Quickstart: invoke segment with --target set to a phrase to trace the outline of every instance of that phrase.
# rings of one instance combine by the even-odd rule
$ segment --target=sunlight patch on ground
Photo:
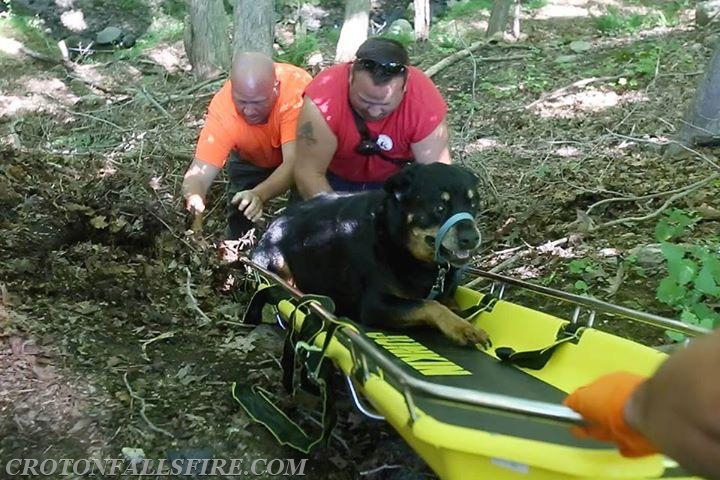
[[[87,29],[89,27],[85,21],[84,15],[81,10],[70,10],[62,13],[60,17],[61,23],[69,30],[75,32],[81,32]]]
[[[0,53],[3,53],[9,56],[16,57],[20,55],[23,49],[23,44],[20,42],[11,38],[0,36]]]
[[[546,20],[554,18],[569,18],[586,17],[590,15],[587,8],[569,5],[549,4],[539,9],[538,9],[532,17],[539,20]]]
[[[574,118],[580,114],[589,113],[594,113],[622,105],[640,102],[646,102],[650,99],[644,93],[635,91],[629,91],[619,94],[614,91],[601,88],[593,88],[575,93],[570,93],[561,97],[539,102],[534,108],[535,112],[542,118]]]
[[[557,0],[550,1],[544,6],[536,10],[531,16],[533,19],[542,20],[546,20],[556,18],[578,18],[592,16],[599,16],[607,14],[607,7],[613,7],[623,14],[647,14],[656,10],[654,9],[640,5],[628,5],[626,1],[616,0],[597,0],[593,1],[585,0]]]
[[[60,113],[58,104],[72,105],[78,101],[78,97],[71,92],[65,83],[56,78],[49,77],[41,78],[30,76],[24,76],[17,79],[17,85],[24,85],[24,95],[0,95],[0,119],[14,118],[25,113],[39,112]]]
[[[582,152],[579,148],[572,146],[565,145],[565,146],[560,147],[553,151],[554,155],[565,158],[576,157],[581,156]]]
[[[36,95],[28,96],[0,95],[0,120],[6,120],[15,118],[26,113],[48,111],[53,111],[51,102],[46,98]]]
[[[501,144],[498,140],[489,138],[481,138],[465,146],[464,153],[471,154],[485,151],[497,148],[501,146]]]
[[[176,73],[180,71],[189,71],[191,67],[186,57],[182,42],[176,42],[172,44],[160,44],[148,50],[145,55],[153,61],[164,68],[169,73]]]

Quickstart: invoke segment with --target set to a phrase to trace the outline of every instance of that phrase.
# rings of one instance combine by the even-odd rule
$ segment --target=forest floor
[[[330,446],[307,456],[279,446],[263,428],[252,423],[229,394],[232,380],[253,381],[279,392],[280,333],[266,325],[252,330],[238,323],[249,293],[226,285],[231,272],[215,249],[224,229],[222,177],[213,186],[202,239],[188,235],[179,188],[209,101],[222,81],[196,83],[188,72],[177,23],[157,15],[134,49],[95,51],[62,63],[51,39],[39,33],[36,19],[0,18],[0,440],[0,468],[11,458],[119,458],[123,448],[143,449],[146,458],[162,459],[171,451],[202,450],[217,458],[308,458],[306,476],[321,479],[435,478],[425,464],[384,424],[365,421],[341,395],[339,427]],[[687,244],[718,246],[719,162],[710,149],[663,156],[681,127],[684,114],[719,37],[716,26],[696,27],[688,2],[612,2],[576,0],[532,2],[523,9],[520,38],[486,44],[432,77],[449,102],[454,160],[474,168],[482,178],[487,205],[480,219],[485,241],[475,263],[480,267],[646,311],[676,317],[679,310],[656,300],[656,289],[667,274],[657,241],[670,228]],[[457,7],[435,25],[430,43],[411,48],[413,62],[425,69],[482,37],[490,11]],[[614,319],[602,319],[600,327],[654,346],[670,343],[663,331]],[[319,43],[325,59],[333,55]],[[159,32],[174,31],[167,41]]]

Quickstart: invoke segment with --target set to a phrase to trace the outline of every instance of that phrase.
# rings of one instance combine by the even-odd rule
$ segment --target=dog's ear
[[[480,183],[480,178],[478,174],[476,172],[469,168],[465,166],[460,166],[460,167],[464,173],[465,172],[472,181],[476,187],[479,187]]]
[[[406,197],[409,192],[415,176],[416,165],[411,165],[396,173],[387,179],[384,185],[384,189],[389,195],[393,196],[396,200],[401,201]]]

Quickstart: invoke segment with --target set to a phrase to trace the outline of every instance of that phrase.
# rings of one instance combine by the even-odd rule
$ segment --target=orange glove
[[[622,455],[628,457],[637,457],[657,453],[657,448],[640,433],[633,429],[625,420],[625,410],[627,402],[640,384],[644,382],[647,378],[624,372],[618,372],[603,376],[586,386],[581,387],[574,391],[564,400],[564,404],[581,414],[588,423],[585,427],[573,427],[572,432],[576,435],[583,438],[589,437],[603,441],[610,441],[617,444]]]

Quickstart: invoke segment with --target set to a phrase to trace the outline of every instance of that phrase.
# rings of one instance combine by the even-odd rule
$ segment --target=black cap
[[[405,65],[409,65],[409,59],[408,54],[403,45],[399,42],[393,39],[377,37],[371,37],[361,44],[356,53],[356,60],[371,60],[380,64],[388,64],[393,63]]]

